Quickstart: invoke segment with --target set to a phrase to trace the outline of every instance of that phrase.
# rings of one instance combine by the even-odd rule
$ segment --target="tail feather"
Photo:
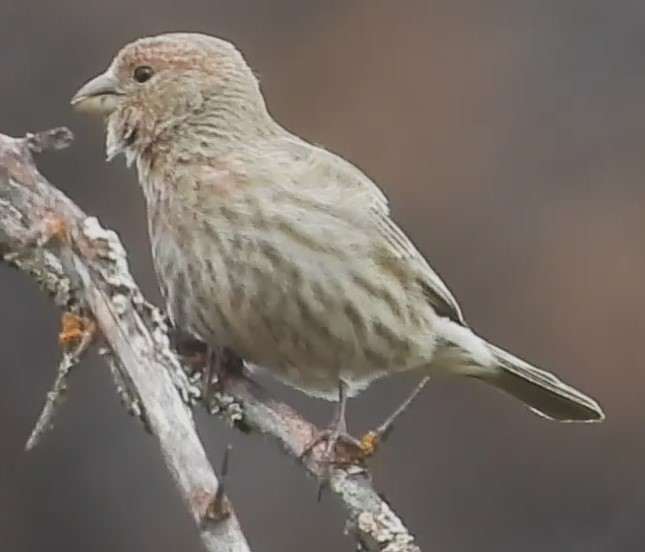
[[[440,367],[440,372],[455,373],[476,378],[492,385],[521,401],[536,413],[550,419],[561,421],[600,421],[604,419],[604,414],[598,403],[581,392],[564,383],[553,374],[537,368],[482,339],[466,327],[446,318],[439,318],[436,328],[439,336],[439,344],[436,351],[432,368]]]
[[[485,378],[487,382],[523,402],[538,414],[554,420],[565,421],[580,421],[587,422],[600,421],[604,419],[604,414],[597,402],[579,391],[564,383],[551,373],[541,370],[490,344],[490,348],[499,369]]]

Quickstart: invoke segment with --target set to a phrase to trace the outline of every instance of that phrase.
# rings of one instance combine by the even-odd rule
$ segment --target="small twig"
[[[57,370],[57,375],[51,390],[47,394],[45,404],[25,446],[26,450],[31,450],[40,443],[45,433],[53,427],[53,419],[58,408],[64,400],[67,389],[68,378],[73,368],[77,366],[83,355],[87,350],[91,344],[93,335],[91,331],[85,331],[82,336],[77,346],[72,350],[65,350],[62,357]]]
[[[430,378],[425,375],[410,393],[401,403],[383,422],[377,429],[367,432],[361,439],[361,448],[366,455],[370,456],[374,454],[380,445],[386,441],[390,434],[394,426],[395,421],[408,409],[428,382]]]
[[[72,144],[74,137],[72,132],[67,127],[59,127],[50,130],[33,133],[27,133],[25,137],[25,142],[30,151],[37,153],[41,153],[47,151],[53,151],[67,148]]]
[[[225,480],[228,473],[229,465],[229,460],[232,447],[229,443],[224,452],[220,469],[219,480],[219,485],[209,509],[209,517],[217,521],[224,519],[230,515],[230,505],[225,494]]]

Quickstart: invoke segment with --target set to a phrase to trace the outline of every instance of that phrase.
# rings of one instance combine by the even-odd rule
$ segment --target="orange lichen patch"
[[[55,238],[64,239],[67,237],[68,231],[68,226],[66,220],[62,217],[58,215],[51,215],[47,220],[47,232],[49,239]]]
[[[46,210],[38,213],[39,218],[27,232],[15,255],[18,256],[23,252],[32,248],[45,246],[55,239],[68,245],[71,241],[69,225],[66,219],[60,215],[50,211]]]
[[[374,431],[369,431],[362,436],[360,440],[360,448],[365,458],[371,456],[375,453],[378,446],[380,442],[380,436]]]
[[[94,321],[86,317],[70,312],[64,312],[61,317],[61,330],[58,337],[59,344],[66,348],[73,348],[79,345],[83,339],[94,334],[96,330],[96,325]]]
[[[44,211],[40,220],[31,231],[31,235],[27,239],[28,245],[44,246],[55,240],[67,245],[70,243],[70,227],[68,222],[64,217],[57,213],[49,211]]]

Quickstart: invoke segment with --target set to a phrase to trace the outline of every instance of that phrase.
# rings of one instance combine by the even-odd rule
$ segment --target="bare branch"
[[[0,135],[0,257],[33,278],[53,299],[57,306],[66,310],[84,309],[92,314],[107,344],[106,353],[117,382],[117,386],[129,409],[141,417],[159,441],[166,462],[200,529],[203,540],[209,550],[249,550],[230,503],[218,490],[218,482],[195,433],[188,408],[203,400],[200,391],[185,374],[190,373],[171,346],[169,329],[161,312],[145,300],[129,272],[125,251],[114,233],[101,227],[96,219],[87,217],[72,201],[46,181],[35,168],[29,150],[39,151],[51,143],[57,145],[69,139],[61,129],[45,134],[32,135],[20,140]],[[302,452],[319,430],[285,404],[270,397],[255,383],[243,377],[226,378],[209,402],[208,408],[241,430],[260,433],[278,444],[283,451],[303,465],[307,473],[321,481],[329,472],[317,448],[301,459]],[[363,550],[418,552],[414,539],[398,516],[374,489],[368,472],[363,467],[348,465],[333,470],[329,486],[347,512],[347,532],[353,535]],[[35,243],[50,242],[47,248],[30,246],[26,241],[41,220],[49,218],[53,229],[65,228],[61,235],[40,237]]]
[[[76,367],[91,344],[95,328],[94,323],[88,320],[87,326],[82,328],[64,328],[58,339],[65,348],[57,372],[57,376],[51,390],[47,395],[44,407],[25,446],[26,450],[30,450],[39,444],[45,432],[53,426],[53,419],[57,408],[62,402],[67,391],[67,382],[72,369]],[[85,320],[69,313],[64,313],[63,320],[65,326],[65,320]]]

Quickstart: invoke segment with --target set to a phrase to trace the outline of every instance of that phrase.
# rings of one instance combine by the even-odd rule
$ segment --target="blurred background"
[[[104,68],[121,45],[139,36],[174,30],[195,30],[236,41],[260,76],[271,111],[289,129],[346,156],[368,172],[390,195],[394,215],[455,292],[470,323],[489,339],[555,372],[602,401],[609,419],[600,426],[569,426],[546,422],[500,394],[467,381],[439,381],[427,388],[372,464],[375,483],[411,527],[424,551],[625,551],[645,548],[645,429],[644,425],[645,337],[645,185],[645,4],[639,0],[514,0],[354,1],[76,0],[45,2],[6,0],[0,3],[0,132],[14,134],[68,124],[78,136],[74,148],[39,159],[42,171],[89,212],[119,232],[130,252],[131,268],[149,296],[158,301],[149,255],[142,199],[133,174],[118,161],[105,165],[100,124],[72,114],[67,101],[80,84]],[[153,441],[123,412],[105,365],[92,358],[77,375],[53,431],[33,453],[22,449],[56,371],[58,313],[25,277],[0,265],[0,551],[199,551],[201,546]],[[330,495],[317,504],[315,485],[298,467],[260,439],[233,432],[216,419],[199,416],[199,428],[215,466],[228,442],[234,445],[228,489],[254,551],[352,550],[353,542],[342,535],[343,515]],[[377,384],[350,405],[350,428],[357,434],[380,421],[415,381],[401,376]],[[330,406],[273,384],[276,393],[318,422],[328,420]]]

